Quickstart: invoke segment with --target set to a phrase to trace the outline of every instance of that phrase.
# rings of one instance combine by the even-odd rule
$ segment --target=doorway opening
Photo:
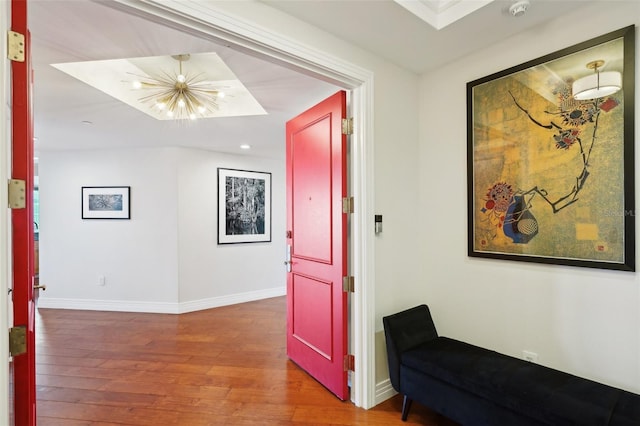
[[[144,3],[117,1],[112,6],[125,12],[215,42],[224,43],[230,48],[273,61],[351,91],[351,110],[356,124],[351,144],[351,157],[352,193],[357,206],[351,225],[352,254],[351,275],[355,276],[358,283],[358,290],[351,299],[351,347],[355,357],[355,372],[352,378],[352,399],[357,406],[368,408],[374,406],[374,359],[373,338],[374,334],[373,273],[373,257],[372,170],[373,160],[372,143],[372,110],[373,86],[371,73],[342,60],[326,56],[319,58],[316,52],[305,47],[292,40],[236,20],[230,20],[223,13],[201,13],[207,17],[207,22],[176,9],[168,10],[166,6],[153,2]],[[266,44],[262,39],[272,39]]]

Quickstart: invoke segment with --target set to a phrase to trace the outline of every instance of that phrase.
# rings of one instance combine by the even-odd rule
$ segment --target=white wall
[[[123,150],[45,151],[40,154],[40,281],[47,285],[47,292],[41,294],[40,307],[168,312],[182,312],[284,294],[285,281],[281,264],[283,256],[284,165],[277,161],[219,154],[183,148],[160,148]],[[217,210],[217,166],[274,172],[274,237],[274,243],[244,244],[234,247],[218,246],[216,238]],[[131,220],[81,220],[81,186],[118,186],[131,186]],[[98,278],[105,275],[105,286],[98,285]]]
[[[415,301],[415,289],[421,287],[420,266],[422,262],[419,249],[421,242],[417,235],[427,217],[419,207],[420,195],[417,185],[419,181],[419,168],[417,112],[418,95],[415,79],[410,77],[398,78],[394,71],[379,69],[376,74],[376,101],[375,194],[376,213],[383,216],[383,232],[375,236],[376,283],[375,288],[377,326],[380,333],[382,329],[382,317],[399,306],[404,306]],[[395,117],[395,125],[386,122],[385,117]],[[397,79],[393,84],[382,84],[381,81],[393,81]],[[398,111],[402,113],[401,117],[396,116]],[[381,358],[386,363],[386,355]]]
[[[204,151],[182,149],[179,156],[178,183],[179,214],[178,219],[178,229],[180,302],[196,308],[203,303],[218,305],[225,299],[230,303],[236,300],[257,299],[285,294],[286,288],[286,276],[284,264],[285,254],[286,201],[285,190],[284,160],[230,155]],[[272,216],[271,242],[217,245],[217,167],[271,173],[272,193]]]
[[[112,303],[114,307],[146,303],[159,305],[176,303],[178,297],[177,238],[177,190],[175,148],[99,151],[45,151],[40,153],[39,161],[40,183],[40,281],[47,286],[47,291],[41,294],[40,307],[51,306],[54,300],[61,305],[55,307],[73,307],[74,303],[91,308],[87,303]],[[81,186],[131,186],[131,220],[82,220],[81,215]],[[105,276],[105,286],[98,286],[99,275]]]
[[[519,357],[525,349],[539,353],[539,363],[640,393],[640,279],[636,273],[467,258],[466,121],[466,83],[476,79],[623,27],[640,23],[640,2],[621,2],[602,2],[596,6],[576,8],[575,13],[559,17],[534,30],[509,39],[421,77],[420,96],[420,179],[421,209],[424,219],[421,223],[422,259],[425,265],[420,288],[407,289],[419,300],[429,303],[440,333]],[[636,86],[636,140],[638,140],[639,92]],[[636,201],[640,189],[636,181]],[[636,57],[640,44],[636,41]]]
[[[390,388],[382,316],[401,310],[401,308],[415,304],[417,295],[424,286],[424,280],[421,276],[421,260],[419,230],[428,217],[419,205],[420,195],[417,185],[419,181],[419,168],[417,112],[418,92],[415,79],[411,77],[398,79],[393,85],[379,84],[380,81],[393,81],[394,73],[380,68],[376,74],[376,96],[380,101],[376,102],[375,187],[375,213],[383,216],[383,232],[375,235],[375,291],[376,309],[375,364],[376,402],[380,402],[396,393]],[[383,121],[383,117],[395,117],[397,121],[395,126]],[[395,115],[399,110],[404,113],[400,118]],[[398,100],[396,91],[402,94]]]

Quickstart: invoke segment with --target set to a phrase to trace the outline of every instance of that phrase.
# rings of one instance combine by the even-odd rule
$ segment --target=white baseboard
[[[386,379],[376,384],[375,395],[375,405],[377,405],[396,395],[397,393],[393,388],[391,384],[390,379]]]
[[[38,308],[66,309],[75,310],[107,311],[130,312],[157,313],[179,313],[179,308],[177,303],[163,302],[124,301],[120,300],[104,300],[82,299],[56,298],[49,298],[39,297],[37,304]]]
[[[268,289],[210,298],[185,302],[152,302],[138,301],[104,300],[57,298],[42,297],[38,299],[38,308],[44,308],[61,309],[106,311],[177,314],[191,312],[247,302],[275,297],[283,296],[287,293],[285,286]]]
[[[230,295],[212,298],[199,300],[180,303],[180,309],[179,313],[184,313],[191,312],[225,306],[270,298],[283,296],[286,295],[286,287],[279,287],[268,289]]]

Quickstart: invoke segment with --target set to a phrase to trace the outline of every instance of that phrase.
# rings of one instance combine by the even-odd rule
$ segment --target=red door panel
[[[346,93],[341,91],[291,120],[287,124],[287,221],[290,268],[287,278],[288,323],[287,328],[287,350],[289,358],[300,366],[342,400],[349,398],[349,392],[344,362],[347,351],[347,298],[342,289],[342,280],[347,271],[346,254],[347,217],[342,211],[342,198],[346,196],[346,139],[341,130],[342,120],[346,115]]]
[[[331,123],[331,115],[325,115],[321,119],[302,128],[292,137],[296,147],[291,151],[293,206],[292,225],[296,232],[294,252],[296,256],[311,259],[329,264],[332,260],[332,215],[332,187],[326,184],[331,182],[332,165],[331,160],[331,145],[325,145],[325,138],[330,137]]]
[[[20,179],[26,181],[26,207],[11,210],[12,230],[13,280],[12,287],[13,311],[14,315],[13,322],[14,326],[26,326],[27,353],[14,356],[13,364],[14,378],[14,417],[16,426],[32,426],[36,424],[35,367],[35,323],[34,280],[33,188],[33,122],[31,100],[32,79],[30,37],[27,26],[27,0],[11,0],[11,30],[25,35],[25,62],[12,61],[11,72],[12,100],[12,162],[11,175],[13,179]]]
[[[294,273],[293,280],[293,305],[295,322],[293,324],[293,338],[312,348],[319,354],[330,360],[332,352],[331,330],[332,318],[332,283],[321,281]],[[309,305],[306,301],[315,301]]]

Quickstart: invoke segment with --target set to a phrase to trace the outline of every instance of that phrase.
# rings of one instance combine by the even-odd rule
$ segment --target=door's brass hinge
[[[25,36],[20,33],[12,31],[8,31],[7,36],[7,50],[8,52],[7,57],[11,60],[17,62],[25,62]]]
[[[9,350],[11,356],[15,356],[20,355],[26,353],[27,348],[26,339],[26,326],[14,326],[9,331]]]
[[[343,363],[344,371],[355,371],[355,359],[354,355],[348,354],[346,355],[345,355]]]
[[[22,209],[26,208],[26,181],[17,179],[10,179],[8,188],[9,208],[16,209]]]
[[[342,120],[342,134],[347,135],[352,135],[353,133],[353,118],[345,118],[343,119]]]
[[[345,197],[342,199],[343,209],[343,213],[349,214],[350,213],[354,213],[354,198],[352,197]]]
[[[353,293],[355,292],[355,286],[354,277],[352,276],[346,276],[344,277],[343,278],[343,290],[344,292]]]

